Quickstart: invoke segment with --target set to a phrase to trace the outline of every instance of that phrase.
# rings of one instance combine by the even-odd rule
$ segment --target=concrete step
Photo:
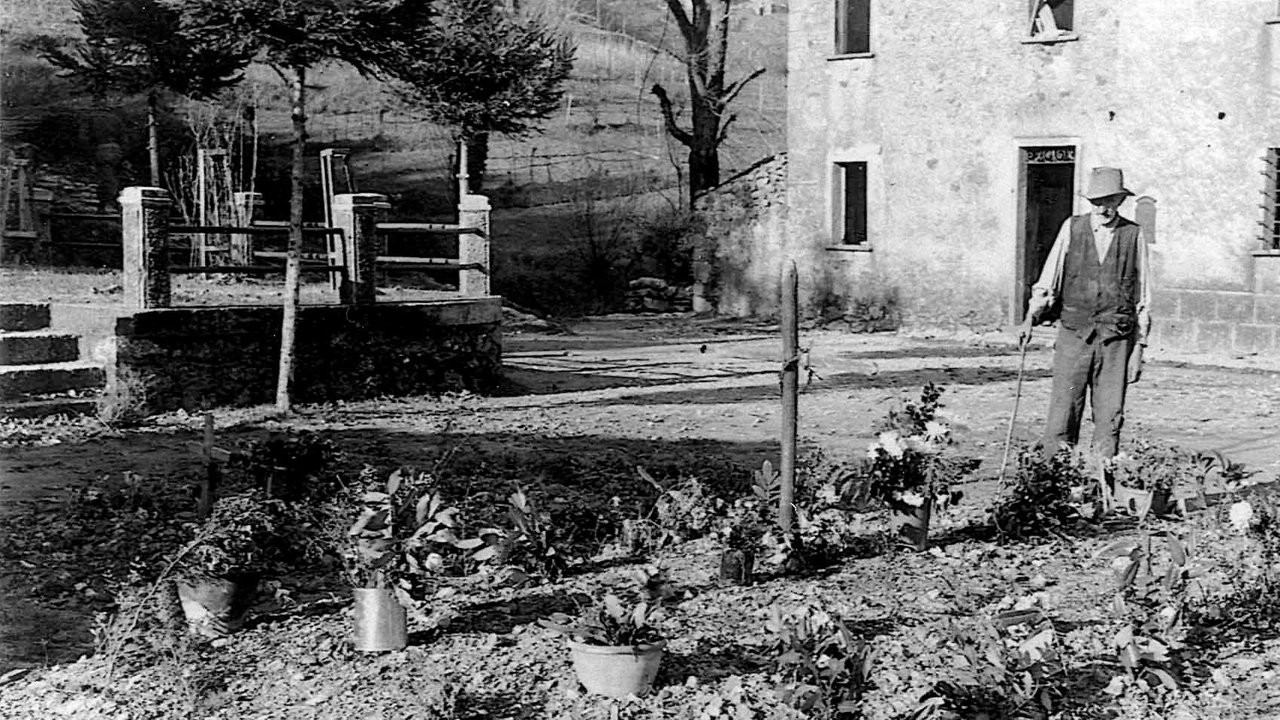
[[[96,414],[98,402],[96,398],[55,397],[4,403],[0,403],[0,418],[17,419],[32,419],[59,416],[75,417]]]
[[[48,303],[29,303],[5,302],[0,304],[0,331],[26,331],[46,329],[50,326],[50,307]]]
[[[79,342],[76,335],[64,333],[58,333],[45,330],[0,333],[0,366],[58,363],[75,361],[79,359]]]
[[[44,395],[62,394],[74,391],[99,390],[105,386],[105,372],[101,366],[87,362],[69,362],[26,365],[0,366],[0,400],[25,400]]]

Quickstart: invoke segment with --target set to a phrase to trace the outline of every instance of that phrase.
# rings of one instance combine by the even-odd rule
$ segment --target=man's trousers
[[[1103,342],[1095,332],[1089,339],[1067,328],[1060,328],[1055,345],[1052,391],[1043,442],[1045,453],[1053,454],[1064,443],[1075,445],[1078,441],[1087,388],[1091,399],[1094,427],[1093,450],[1103,457],[1113,457],[1118,450],[1127,383],[1127,365],[1134,342],[1132,335]]]

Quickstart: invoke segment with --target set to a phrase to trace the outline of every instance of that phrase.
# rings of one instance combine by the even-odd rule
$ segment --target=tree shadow
[[[496,600],[474,604],[462,608],[449,625],[448,633],[489,633],[506,636],[518,626],[532,624],[555,613],[578,614],[582,608],[592,604],[591,597],[583,593],[573,593],[562,590],[550,590],[521,596],[506,600]]]
[[[760,671],[768,667],[770,661],[758,647],[742,645],[733,640],[721,645],[701,638],[688,654],[666,653],[654,683],[656,687],[682,684],[690,677],[696,677],[701,684],[714,682],[733,675],[741,675]]]

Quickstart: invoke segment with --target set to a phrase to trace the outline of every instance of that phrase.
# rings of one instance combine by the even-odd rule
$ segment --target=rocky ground
[[[77,423],[5,425],[0,452],[3,574],[0,711],[2,717],[402,718],[407,717],[786,717],[765,626],[769,611],[814,605],[845,618],[874,648],[873,688],[863,704],[867,717],[891,718],[914,709],[925,690],[956,672],[965,623],[1015,606],[1040,608],[1052,621],[1065,670],[1053,678],[1062,717],[1270,718],[1280,716],[1280,646],[1273,631],[1215,631],[1191,651],[1178,689],[1160,695],[1108,686],[1121,671],[1111,650],[1112,555],[1160,535],[1198,536],[1194,558],[1206,598],[1222,596],[1256,570],[1256,549],[1226,522],[1224,504],[1182,518],[1104,525],[1049,543],[1002,545],[958,532],[982,518],[1000,489],[995,481],[1018,388],[1020,355],[1007,336],[858,335],[810,330],[801,339],[808,351],[800,413],[801,444],[833,456],[861,454],[885,410],[931,381],[945,387],[944,412],[959,446],[985,460],[963,503],[937,523],[938,546],[924,554],[890,552],[848,559],[824,573],[805,576],[769,574],[750,588],[716,582],[716,548],[704,539],[664,549],[643,560],[599,557],[560,582],[513,589],[469,582],[441,592],[431,621],[414,626],[408,651],[369,657],[350,651],[345,591],[310,579],[284,579],[283,593],[259,606],[249,628],[217,647],[197,647],[178,664],[114,671],[108,691],[102,690],[106,657],[90,655],[95,613],[112,610],[113,578],[124,574],[130,557],[176,541],[160,532],[123,538],[104,527],[99,543],[82,526],[96,487],[121,495],[120,478],[144,478],[149,492],[186,493],[199,467],[186,443],[197,438],[201,418],[175,415],[129,430]],[[633,467],[644,466],[663,479],[691,476],[741,483],[765,458],[776,458],[780,419],[776,328],[663,316],[598,318],[562,328],[532,327],[507,335],[508,388],[498,397],[455,396],[306,407],[284,424],[255,409],[217,412],[219,443],[236,443],[281,427],[314,430],[338,445],[345,467],[427,464],[453,448],[459,492],[506,491],[515,484],[585,498],[626,493],[640,483]],[[1254,491],[1268,489],[1280,467],[1274,416],[1280,400],[1280,369],[1259,358],[1237,359],[1224,368],[1213,359],[1155,355],[1131,400],[1127,433],[1224,453],[1258,471]],[[654,694],[642,700],[607,702],[580,694],[561,639],[538,627],[536,619],[608,588],[625,588],[643,563],[663,566],[678,591],[664,627],[672,641]],[[1026,355],[1014,438],[1033,440],[1047,402],[1051,349],[1039,344]]]

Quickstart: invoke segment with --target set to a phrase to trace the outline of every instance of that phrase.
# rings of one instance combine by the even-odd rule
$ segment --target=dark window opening
[[[836,26],[835,53],[840,54],[870,53],[870,0],[836,0]]]
[[[867,162],[846,162],[838,164],[842,184],[841,243],[849,245],[862,245],[868,243],[867,224]]]
[[[1037,38],[1050,38],[1063,35],[1071,34],[1074,30],[1073,10],[1074,0],[1030,0],[1031,22],[1030,36]]]

